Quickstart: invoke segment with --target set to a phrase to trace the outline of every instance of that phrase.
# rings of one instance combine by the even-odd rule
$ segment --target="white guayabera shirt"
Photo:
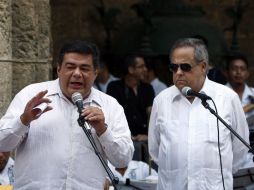
[[[152,157],[159,167],[158,176],[158,184],[157,188],[160,190],[223,190],[221,175],[217,139],[217,126],[216,117],[203,107],[200,99],[196,98],[191,104],[180,92],[174,85],[159,94],[154,101],[150,118],[148,140],[149,138],[149,150]],[[208,95],[214,100],[218,110],[218,114],[248,143],[249,133],[247,124],[241,104],[237,94],[227,87],[206,79],[201,91]],[[230,132],[222,123],[219,123],[220,141],[223,170],[225,185],[225,189],[233,189],[233,181],[232,172],[236,172],[246,162],[247,148],[234,136]],[[215,109],[211,101],[207,101],[212,108]]]
[[[240,100],[242,105],[242,107],[247,106],[245,105],[251,104],[253,103],[250,98],[250,96],[253,100],[254,96],[254,88],[249,86],[246,83],[244,89],[242,96],[242,99]],[[254,128],[254,123],[253,119],[254,115],[254,110],[252,110],[250,111],[246,113],[245,114],[246,117],[248,122],[248,119],[250,119],[249,122],[250,120],[249,124],[249,128],[253,130]],[[225,85],[232,89],[232,86],[228,83]]]
[[[77,107],[66,98],[62,93],[59,86],[59,80],[30,85],[17,94],[8,109],[5,115],[0,122],[0,151],[8,151],[17,148],[14,170],[15,172],[14,190],[26,190],[30,189],[43,190],[70,190],[103,189],[104,182],[107,175],[84,132],[77,122],[78,114]],[[130,137],[130,133],[123,109],[115,99],[97,90],[92,88],[91,94],[84,101],[84,105],[98,106],[103,110],[105,117],[105,122],[107,125],[107,130],[99,138],[96,134],[92,127],[92,132],[97,146],[103,157],[108,160],[117,167],[125,167],[132,158],[134,148]],[[53,110],[45,113],[36,120],[32,121],[29,127],[23,125],[19,118],[23,111],[27,102],[39,92],[48,89],[47,97],[51,98]]]

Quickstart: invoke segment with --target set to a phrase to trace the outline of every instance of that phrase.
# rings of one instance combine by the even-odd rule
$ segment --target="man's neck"
[[[124,79],[125,82],[128,87],[132,88],[132,89],[137,87],[139,83],[139,80],[138,80],[132,76],[130,75],[126,75]]]
[[[231,84],[233,90],[237,93],[240,98],[241,99],[242,99],[243,91],[244,93],[245,84]]]
[[[130,75],[126,75],[124,79],[126,85],[133,90],[136,95],[137,93],[137,88],[140,81],[135,78],[134,77]]]
[[[107,84],[106,83],[110,77],[110,74],[108,73],[103,73],[103,74],[100,79],[99,82],[103,84]]]

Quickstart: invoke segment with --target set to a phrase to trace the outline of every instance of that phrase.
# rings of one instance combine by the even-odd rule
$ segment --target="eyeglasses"
[[[140,69],[142,69],[146,67],[146,65],[144,64],[140,65],[135,66],[135,68]]]
[[[187,72],[191,71],[192,67],[189,63],[178,64],[170,63],[169,66],[170,71],[176,73],[177,72],[179,67],[180,67],[180,68],[183,72]]]

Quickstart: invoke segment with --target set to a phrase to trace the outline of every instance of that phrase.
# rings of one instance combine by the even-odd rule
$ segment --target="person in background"
[[[250,131],[254,130],[254,88],[249,86],[248,87],[247,81],[249,77],[248,65],[248,60],[246,56],[242,53],[238,52],[232,52],[227,58],[226,63],[226,67],[228,82],[226,85],[227,86],[234,90],[238,95],[242,104],[249,126]],[[252,132],[251,132],[250,136],[250,140],[253,145],[254,141],[254,137]]]
[[[152,85],[155,93],[155,97],[157,95],[163,90],[167,88],[167,85],[165,84],[161,81],[159,79],[157,76],[155,68],[155,64],[152,62],[146,64],[147,68],[147,72],[145,81],[146,81]]]
[[[232,90],[225,86],[207,79],[207,71],[209,62],[207,48],[201,40],[192,38],[186,38],[177,40],[170,51],[170,69],[173,73],[173,81],[174,85],[161,92],[154,100],[151,113],[149,125],[148,144],[150,154],[152,158],[158,165],[158,181],[157,190],[204,190],[233,189],[233,178],[232,173],[234,173],[245,164],[248,150],[221,122],[217,123],[216,117],[202,105],[201,99],[191,96],[186,96],[180,91],[185,87],[190,87],[193,91],[206,94],[212,98],[216,105],[219,115],[248,143],[249,132],[248,127],[240,101],[237,94]],[[207,101],[211,108],[215,109],[210,100]]]
[[[94,87],[103,92],[106,93],[108,84],[112,81],[118,80],[118,78],[117,78],[110,73],[108,67],[107,63],[103,60],[100,63],[98,73],[98,75],[95,81],[94,86]]]
[[[89,125],[90,132],[103,159],[108,160],[116,167],[126,167],[133,156],[134,149],[128,125],[122,106],[112,97],[92,87],[98,73],[99,53],[97,46],[91,43],[82,41],[72,41],[64,44],[60,51],[58,61],[57,71],[58,79],[29,85],[23,89],[15,96],[6,113],[0,121],[0,151],[8,151],[16,149],[15,163],[14,168],[15,173],[14,186],[14,190],[42,190],[46,189],[57,190],[63,190],[70,189],[74,190],[87,189],[99,190],[103,189],[107,174],[97,155],[83,130],[78,124],[77,119],[82,116]],[[71,100],[72,96],[76,92],[80,93],[83,98],[83,108],[79,114],[77,107]],[[45,110],[37,107],[46,104]]]
[[[132,54],[127,56],[125,60],[124,71],[124,78],[120,80],[114,81],[108,84],[107,93],[108,94],[117,99],[118,102],[123,106],[127,119],[130,129],[132,135],[132,139],[138,141],[147,141],[148,125],[148,121],[151,110],[152,103],[154,98],[154,91],[151,85],[144,82],[146,72],[147,72],[146,64],[143,56],[138,54]]]
[[[13,169],[14,165],[14,161],[10,156],[10,152],[0,152],[0,185],[13,185],[14,179],[14,173]]]

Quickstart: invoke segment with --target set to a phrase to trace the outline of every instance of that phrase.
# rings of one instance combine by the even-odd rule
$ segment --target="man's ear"
[[[99,71],[99,69],[97,67],[94,72],[94,73],[97,78]]]
[[[208,63],[207,63],[203,61],[204,62],[199,63],[201,64],[201,68],[203,73],[207,73],[209,68],[209,67]]]
[[[61,65],[57,64],[57,74],[58,76],[61,69]]]

